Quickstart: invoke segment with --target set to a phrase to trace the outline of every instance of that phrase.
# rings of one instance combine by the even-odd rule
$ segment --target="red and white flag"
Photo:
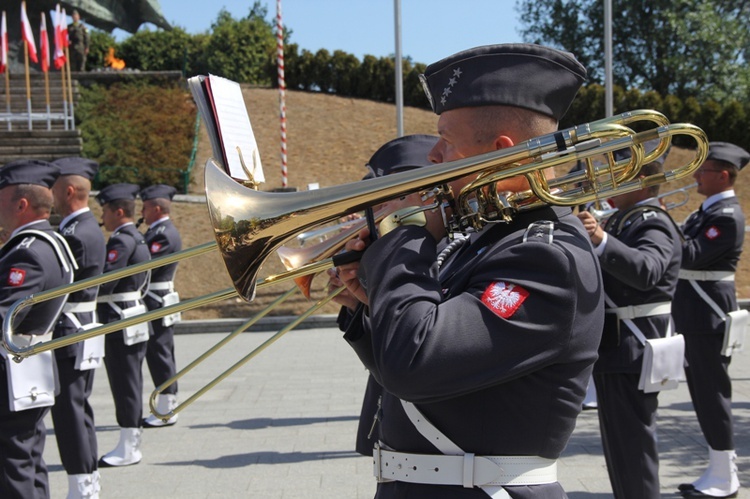
[[[4,10],[2,13],[2,18],[0,24],[0,73],[4,73],[8,67],[8,36],[7,29],[6,14]]]
[[[64,43],[62,39],[63,34],[62,27],[62,12],[59,4],[57,4],[55,11],[55,16],[53,21],[54,31],[55,50],[53,58],[54,66],[58,70],[62,68],[66,61],[64,50]]]
[[[28,48],[29,57],[33,63],[38,63],[37,50],[34,40],[33,33],[27,14],[25,0],[21,4],[22,37]]]
[[[41,13],[40,38],[40,53],[41,61],[40,61],[42,72],[48,72],[50,65],[50,53],[49,40],[47,32],[46,20],[46,16],[44,12]]]
[[[65,9],[61,9],[61,39],[63,49],[64,48],[69,47],[68,28],[67,19],[67,15]]]

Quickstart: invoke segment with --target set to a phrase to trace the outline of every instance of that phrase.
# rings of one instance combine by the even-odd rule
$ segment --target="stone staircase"
[[[49,117],[47,111],[47,101],[44,74],[40,73],[30,73],[31,104],[32,118],[30,126],[28,112],[25,74],[11,74],[9,90],[10,100],[10,114],[8,114],[5,81],[5,76],[0,74],[0,85],[2,89],[0,101],[0,165],[19,159],[39,159],[49,161],[62,157],[80,155],[82,150],[82,142],[80,131],[72,129],[72,121],[69,117],[66,124],[60,72],[49,71]],[[74,105],[78,100],[78,83],[74,78],[72,85]]]

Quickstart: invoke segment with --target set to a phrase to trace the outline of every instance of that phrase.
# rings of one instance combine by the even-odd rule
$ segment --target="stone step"
[[[82,139],[80,137],[60,137],[38,138],[28,138],[8,139],[0,138],[1,143],[0,150],[1,152],[4,148],[17,147],[26,147],[32,145],[66,146],[69,145],[80,145]]]
[[[0,155],[9,156],[14,155],[25,156],[55,152],[74,154],[80,151],[82,141],[79,140],[78,144],[65,145],[45,144],[36,144],[16,146],[0,146]]]

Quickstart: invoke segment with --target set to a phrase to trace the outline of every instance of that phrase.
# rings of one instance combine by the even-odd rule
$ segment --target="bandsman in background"
[[[660,495],[658,466],[659,462],[656,434],[656,414],[658,406],[658,392],[645,393],[639,386],[646,339],[663,338],[672,332],[671,303],[677,283],[682,251],[679,229],[668,213],[661,209],[658,200],[659,185],[614,197],[616,211],[602,227],[591,213],[583,211],[578,214],[594,245],[603,273],[606,308],[604,331],[594,372],[602,444],[613,494],[616,499],[658,499]],[[642,166],[638,177],[655,175],[663,171],[663,157]],[[631,156],[628,151],[615,151],[615,158],[619,160]]]
[[[59,168],[49,162],[30,160],[19,160],[0,167],[0,225],[10,232],[10,238],[0,250],[0,314],[4,323],[10,306],[22,298],[72,282],[76,263],[66,241],[56,233],[48,221],[53,203],[52,187],[59,174]],[[50,496],[47,468],[43,459],[46,431],[43,419],[55,400],[55,373],[53,357],[50,351],[34,355],[16,364],[5,349],[0,347],[3,357],[0,363],[0,497],[13,499],[46,498]],[[14,320],[14,344],[26,346],[49,339],[67,296],[36,304],[20,311]]]
[[[691,397],[701,429],[708,445],[709,466],[695,482],[682,484],[678,487],[684,497],[735,497],[739,488],[731,406],[732,385],[728,370],[732,355],[725,355],[723,347],[728,313],[737,310],[736,290],[734,280],[744,241],[745,218],[733,188],[738,174],[750,159],[750,153],[733,144],[724,142],[710,142],[707,159],[694,173],[698,193],[706,197],[698,211],[692,213],[682,226],[684,236],[682,268],[674,302],[673,314],[677,330],[685,336],[686,377]]]
[[[93,408],[88,401],[93,388],[95,370],[103,361],[105,336],[101,336],[55,350],[55,355],[60,383],[60,392],[51,411],[58,448],[63,466],[68,476],[69,488],[68,499],[79,498],[97,498],[100,487],[100,477],[97,466],[98,452]],[[58,230],[69,244],[78,266],[74,276],[77,281],[100,275],[103,271],[106,251],[106,241],[96,219],[88,206],[91,183],[99,168],[98,162],[77,156],[55,160],[54,164],[60,168],[60,176],[52,188],[55,210],[62,218]],[[98,325],[96,313],[98,286],[71,293],[55,328],[54,338],[62,337]]]
[[[142,213],[143,220],[149,226],[145,237],[152,259],[178,252],[182,247],[180,234],[170,218],[172,200],[176,192],[175,187],[160,184],[147,187],[140,191],[140,196],[143,202]],[[148,342],[146,361],[155,387],[159,386],[175,375],[176,367],[174,352],[174,331],[173,327],[176,317],[172,315],[151,322],[153,333]],[[151,279],[145,301],[149,311],[177,303],[179,299],[174,289],[174,278],[177,267],[177,262],[152,269]],[[165,414],[177,407],[177,383],[174,383],[158,395],[156,408],[159,413]],[[172,425],[177,422],[177,414],[165,422],[150,414],[143,422],[144,429]]]
[[[143,402],[142,397],[143,385],[142,366],[150,333],[149,323],[145,322],[105,335],[105,364],[116,410],[116,419],[120,429],[120,438],[117,447],[99,459],[99,467],[124,466],[139,463],[142,458],[141,445]],[[136,184],[113,184],[102,189],[96,197],[102,208],[102,217],[105,229],[112,232],[106,247],[105,273],[150,260],[150,254],[144,238],[134,225],[134,217],[136,196],[140,189]],[[97,312],[102,323],[110,323],[123,318],[138,315],[146,311],[143,299],[148,286],[150,272],[144,272],[100,285]]]
[[[390,141],[380,147],[372,156],[366,165],[369,171],[365,179],[385,176],[391,174],[431,165],[428,154],[439,138],[429,135],[408,135]],[[368,379],[361,410],[355,445],[356,452],[366,456],[372,456],[372,450],[377,440],[377,434],[374,425],[379,415],[379,408],[381,401],[382,388],[371,374]],[[362,320],[361,315],[365,305],[345,289],[333,300],[342,306],[337,319],[337,324],[342,331],[346,332],[351,324]],[[344,286],[333,268],[328,272],[329,278],[328,292]]]

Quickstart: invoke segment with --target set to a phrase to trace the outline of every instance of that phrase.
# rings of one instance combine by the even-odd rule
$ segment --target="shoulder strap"
[[[628,210],[619,218],[613,233],[617,237],[622,231],[626,222],[634,215],[638,215],[647,212],[659,212],[663,213],[673,226],[682,241],[684,242],[684,236],[682,230],[672,218],[667,211],[659,207],[651,205],[641,205],[632,207]]]
[[[66,240],[59,233],[52,233],[51,235],[42,231],[31,229],[18,232],[17,236],[23,234],[30,234],[41,238],[47,241],[53,248],[64,270],[71,274],[71,283],[73,279],[71,267],[75,270],[77,270],[78,266]]]

